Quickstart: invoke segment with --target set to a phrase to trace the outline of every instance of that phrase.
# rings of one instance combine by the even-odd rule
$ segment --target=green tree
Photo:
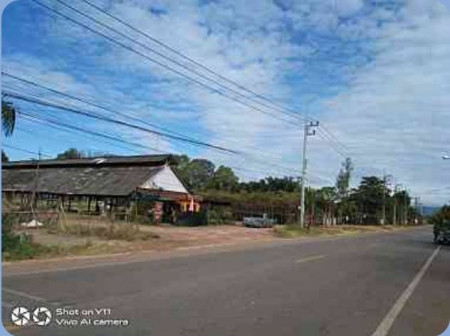
[[[362,215],[361,222],[367,224],[377,224],[380,217],[383,199],[383,194],[385,189],[383,180],[375,176],[371,176],[367,177],[363,177],[361,181],[359,186],[352,195],[351,199],[355,201],[359,212]]]
[[[235,191],[238,185],[238,177],[234,173],[234,171],[230,168],[222,165],[214,172],[214,176],[208,185],[209,188],[220,190]]]
[[[350,184],[351,176],[353,169],[354,169],[353,164],[350,158],[346,158],[344,162],[343,163],[337,178],[336,185],[338,196],[341,197],[348,195],[349,188]]]
[[[17,108],[10,102],[5,100],[3,96],[2,99],[2,128],[4,135],[8,137],[12,135],[15,127],[16,121]]]
[[[187,179],[189,186],[195,190],[200,190],[205,189],[212,179],[214,175],[215,165],[211,161],[204,159],[195,159],[190,162],[188,166]]]
[[[60,160],[71,159],[77,159],[85,157],[84,153],[81,151],[80,151],[75,148],[69,148],[69,149],[57,155],[56,159]]]

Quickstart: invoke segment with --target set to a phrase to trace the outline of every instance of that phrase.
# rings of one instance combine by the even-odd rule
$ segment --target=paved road
[[[20,304],[32,309],[38,306],[50,307],[54,318],[48,327],[34,325],[12,331],[16,335],[179,335],[211,336],[246,335],[271,336],[275,335],[310,336],[322,335],[371,336],[435,336],[443,332],[450,319],[450,249],[446,246],[437,251],[431,240],[431,230],[426,227],[401,232],[332,239],[320,239],[304,242],[292,241],[223,252],[207,253],[154,260],[144,260],[116,265],[106,264],[94,267],[26,274],[3,274],[3,318],[6,324],[12,308]],[[91,320],[108,319],[128,319],[130,326],[100,326],[67,327],[57,326],[56,308],[79,309],[108,308],[112,313],[88,316]],[[82,318],[74,315],[73,320],[80,322]]]

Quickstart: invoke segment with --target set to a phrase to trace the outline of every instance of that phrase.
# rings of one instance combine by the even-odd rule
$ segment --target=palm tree
[[[10,102],[3,99],[3,96],[2,98],[2,128],[4,135],[8,137],[12,135],[13,133],[16,121],[16,116],[17,108]]]

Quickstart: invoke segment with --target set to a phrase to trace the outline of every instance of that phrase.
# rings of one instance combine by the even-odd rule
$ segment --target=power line
[[[147,45],[142,43],[122,32],[118,30],[113,27],[108,25],[94,17],[89,15],[74,7],[69,5],[61,0],[55,0],[63,5],[68,8],[82,16],[91,20],[101,26],[119,35],[151,52],[166,60],[173,63],[182,68],[191,72],[200,77],[217,85],[223,89],[227,90],[245,99],[248,99],[267,108],[271,108],[271,107],[261,102],[243,94],[229,87],[224,85],[218,81],[211,78],[193,69],[189,69],[183,63],[179,62],[171,57],[152,48]],[[294,117],[301,118],[296,112]],[[290,116],[290,114],[286,114],[286,112],[282,111],[280,112]]]
[[[281,119],[273,114],[254,106],[230,96],[219,90],[211,87],[206,84],[179,71],[138,51],[96,30],[89,27],[70,17],[43,4],[37,0],[33,0],[38,4],[45,8],[66,19],[85,28],[86,29],[103,37],[110,41],[139,55],[155,63],[192,81],[202,86],[203,87],[213,91],[253,109],[276,118],[292,124],[292,122],[285,119]],[[111,27],[67,4],[60,0],[56,0],[68,8],[83,16],[88,18],[93,21],[126,38],[131,41],[140,45],[147,49],[153,50],[147,46],[131,38],[127,35]],[[324,136],[328,139],[333,149],[337,151],[341,156],[347,156],[336,148],[336,137],[324,127],[324,133],[329,134]],[[289,113],[293,113],[296,117],[301,118],[297,112],[293,110],[280,107],[283,109],[276,108],[281,112],[285,114],[289,111],[286,115],[293,116]],[[187,68],[178,62],[178,65],[183,67],[183,69],[193,72],[192,70]],[[272,100],[268,100],[274,105],[278,107],[280,105]],[[159,56],[168,59],[166,55],[159,53]],[[234,92],[235,94],[243,95],[235,91]],[[216,84],[223,85],[215,81]],[[248,99],[250,97],[243,96]],[[232,89],[228,88],[226,89],[230,90]]]
[[[232,84],[240,89],[245,91],[258,98],[268,102],[277,107],[277,110],[281,112],[288,111],[302,119],[305,119],[296,110],[288,109],[275,101],[249,89],[242,85],[214,71],[210,68],[203,65],[199,62],[169,46],[163,42],[157,39],[152,36],[128,23],[116,16],[104,10],[100,7],[86,0],[81,0],[85,3],[111,18],[150,40],[177,55],[201,68],[209,73],[214,75],[228,83]],[[326,133],[330,141],[342,147],[344,147],[330,130],[322,124],[321,129],[325,133]],[[157,53],[162,57],[172,60],[171,58],[167,58],[165,55],[161,56],[161,53]],[[92,19],[97,22],[99,20]],[[337,150],[341,155],[343,154]],[[56,0],[60,2],[60,0]]]
[[[135,143],[130,142],[107,135],[97,132],[90,131],[85,129],[76,127],[68,124],[62,123],[52,119],[40,117],[21,111],[20,114],[25,120],[36,123],[40,124],[60,130],[65,132],[72,133],[71,129],[76,131],[97,137],[100,137],[123,143],[142,148],[148,148],[153,149],[153,148]],[[238,171],[250,172],[254,172],[267,175],[270,175],[270,173],[266,171],[258,170],[227,165],[227,167],[231,168]],[[61,125],[63,127],[57,127]],[[257,178],[253,176],[252,178]],[[262,177],[257,177],[260,179]]]
[[[121,42],[78,21],[48,6],[44,4],[38,0],[32,0],[36,3],[50,11],[86,29],[106,39],[111,42],[128,50],[152,62],[157,64],[165,69],[175,73],[204,88],[214,93],[218,94],[252,109],[273,117],[279,120],[284,121],[292,125],[298,125],[291,121],[280,117],[272,113],[247,103],[220,90],[212,87],[207,84],[180,71],[137,50]]]
[[[98,119],[105,121],[113,122],[117,122],[122,123],[116,120],[104,117],[101,115],[96,114],[92,112],[87,113],[87,112],[77,110],[73,108],[60,105],[43,101],[42,99],[36,98],[25,97],[25,96],[19,94],[6,91],[6,94],[11,97],[37,104],[65,110],[73,113],[82,114],[82,115]],[[265,165],[269,165],[286,170],[287,171],[293,172],[297,173],[297,171],[293,169],[283,167],[272,162],[263,161]],[[243,152],[234,151],[236,152],[232,154],[239,154],[251,158],[252,161],[259,161],[251,155]],[[145,130],[154,133],[160,134],[161,133],[151,130]],[[188,139],[188,143],[192,141],[192,139]],[[129,126],[128,124],[124,126]]]
[[[39,88],[43,88],[50,91],[70,98],[75,99],[82,102],[93,105],[93,106],[100,107],[107,111],[111,113],[116,113],[116,111],[114,110],[108,109],[98,104],[96,104],[89,102],[85,99],[71,95],[65,93],[45,86],[39,84],[35,82],[30,81],[20,77],[9,74],[5,72],[4,74],[7,76],[23,82],[34,86]],[[180,134],[181,136],[185,136],[183,134],[177,133],[170,130],[166,128],[163,128],[166,130],[171,133],[176,134]],[[277,166],[277,165],[272,163],[272,165]],[[292,171],[294,171],[291,169],[286,169]],[[189,139],[193,140],[193,137]],[[33,96],[36,98],[36,95]],[[281,167],[283,166],[279,166],[277,167]],[[267,164],[266,161],[265,164]]]
[[[239,152],[234,150],[208,143],[179,136],[177,136],[150,129],[137,125],[103,116],[80,110],[69,107],[63,106],[54,103],[43,101],[45,100],[28,97],[23,95],[8,91],[6,91],[5,94],[10,97],[23,101],[36,104],[38,105],[50,107],[66,111],[72,113],[85,116],[91,118],[124,126],[155,135],[157,135],[179,141],[187,142],[192,144],[211,148],[222,151],[227,152],[231,154],[239,154]]]
[[[179,133],[173,131],[161,126],[157,125],[153,123],[146,122],[146,121],[139,118],[128,115],[117,110],[114,110],[93,102],[89,101],[86,99],[63,92],[49,87],[35,82],[36,81],[31,81],[22,77],[16,76],[2,70],[2,75],[3,75],[33,86],[44,89],[57,94],[63,96],[73,99],[92,106],[114,114],[117,114],[123,117],[155,128],[164,131],[188,138],[186,135]]]
[[[18,147],[7,144],[2,144],[2,146],[8,148],[19,151],[40,156],[44,156],[50,158],[52,157],[46,154],[41,153],[43,152],[38,152],[32,151]]]
[[[268,102],[276,106],[280,106],[277,102],[258,93],[226,77],[186,55],[180,52],[161,41],[157,39],[145,32],[128,23],[116,16],[104,10],[100,7],[86,0],[81,0],[90,6],[96,9],[102,13],[122,24],[155,43],[161,46],[188,61],[194,64],[200,68],[217,77],[228,83],[232,84],[242,90],[247,92],[256,97],[260,99]],[[302,119],[304,118],[296,111],[293,113],[298,117]]]
[[[28,117],[28,120],[33,119],[36,121],[39,121],[55,125],[61,126],[65,128],[73,130],[92,135],[96,137],[99,137],[118,142],[148,150],[149,149],[158,152],[156,148],[148,146],[143,145],[125,140],[118,137],[115,137],[107,134],[94,131],[84,128],[79,127],[49,118],[42,117],[34,115],[21,111],[20,110],[19,114]]]

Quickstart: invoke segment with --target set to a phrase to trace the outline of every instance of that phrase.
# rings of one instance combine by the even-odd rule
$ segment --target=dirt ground
[[[273,230],[268,228],[260,229],[253,229],[240,226],[230,225],[199,227],[177,227],[168,225],[154,226],[140,225],[139,230],[143,232],[150,232],[159,237],[146,240],[125,241],[123,240],[107,240],[92,236],[86,237],[82,237],[66,234],[59,234],[49,233],[45,228],[27,230],[32,236],[33,241],[40,244],[48,246],[61,246],[60,254],[65,255],[77,254],[78,255],[89,255],[107,253],[132,252],[145,251],[164,251],[171,250],[182,247],[206,247],[227,244],[236,244],[248,242],[266,241],[280,239],[274,236]],[[50,257],[43,255],[42,258]]]

